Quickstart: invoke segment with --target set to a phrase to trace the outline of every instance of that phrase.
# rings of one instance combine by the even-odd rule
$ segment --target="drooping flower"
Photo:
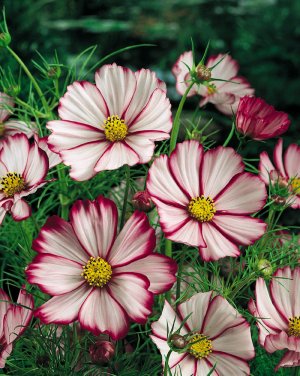
[[[36,190],[48,182],[44,180],[48,171],[48,158],[45,152],[38,147],[36,143],[30,144],[28,138],[23,134],[20,133],[13,136],[8,136],[2,143],[2,147],[0,151],[0,225],[5,217],[6,212],[10,212],[15,221],[20,221],[28,218],[31,214],[31,209],[24,197],[36,192]]]
[[[275,272],[269,286],[269,292],[265,281],[261,277],[256,281],[255,294],[255,302],[252,298],[249,303],[249,310],[257,319],[257,324],[259,331],[259,343],[270,353],[280,350],[287,349],[287,351],[277,366],[276,370],[281,367],[289,367],[300,366],[300,299],[299,295],[300,271],[299,267],[293,270],[289,267],[284,267]]]
[[[300,208],[300,147],[295,144],[290,144],[283,155],[283,140],[279,139],[274,149],[273,157],[274,165],[271,161],[266,151],[260,154],[259,171],[260,178],[263,180],[266,185],[271,184],[275,188],[288,195],[287,204],[290,204],[292,208],[296,209]]]
[[[248,245],[254,243],[265,232],[266,224],[259,219],[249,216],[263,207],[266,199],[266,190],[264,184],[258,177],[244,171],[244,166],[241,156],[231,148],[218,147],[204,153],[203,147],[197,141],[191,140],[179,144],[169,158],[165,154],[155,160],[149,171],[147,182],[147,189],[153,201],[157,206],[162,229],[168,239],[199,248],[200,254],[205,261],[217,260],[226,256],[232,256],[237,257],[240,253],[238,245]]]
[[[53,152],[49,149],[48,142],[48,137],[39,138],[38,136],[35,136],[35,140],[37,143],[39,148],[43,150],[44,150],[48,157],[49,161],[49,169],[50,169],[56,166],[62,162],[61,158],[59,155],[59,154]]]
[[[198,86],[195,84],[190,91],[188,96],[199,95],[204,98],[200,101],[200,108],[209,102],[215,105],[219,111],[227,115],[231,115],[236,112],[240,97],[247,95],[252,95],[254,91],[248,82],[244,77],[238,76],[239,65],[231,56],[222,54],[209,57],[205,67],[211,71],[211,76],[207,82]],[[176,88],[179,94],[183,95],[190,84],[191,79],[189,69],[193,64],[192,50],[181,54],[173,67],[172,71],[176,79]],[[217,81],[213,79],[223,80],[225,81]]]
[[[75,82],[69,86],[65,96],[61,98],[58,112],[61,120],[50,121],[47,126],[52,132],[48,140],[50,147],[54,152],[59,153],[64,163],[71,167],[70,176],[75,179],[83,181],[89,179],[102,170],[109,170],[116,169],[126,164],[131,166],[136,164],[149,162],[153,155],[155,146],[154,141],[168,139],[172,124],[171,117],[170,103],[166,96],[166,85],[157,78],[154,72],[143,69],[134,73],[129,69],[112,64],[103,66],[95,74],[95,85],[88,82]]]
[[[77,201],[70,210],[70,224],[56,216],[49,218],[39,235],[33,243],[33,249],[39,253],[28,267],[26,272],[30,283],[37,284],[42,291],[53,296],[50,300],[36,310],[35,315],[45,323],[67,324],[78,319],[81,326],[97,335],[101,333],[107,333],[114,339],[119,339],[127,334],[130,320],[141,324],[145,323],[151,311],[153,302],[153,295],[161,293],[171,288],[175,280],[176,264],[173,260],[165,256],[153,253],[155,242],[154,230],[150,227],[146,214],[138,211],[134,213],[117,236],[117,207],[111,200],[99,196],[95,201]]]
[[[221,296],[212,297],[212,291],[204,293],[198,293],[178,306],[178,316],[166,300],[160,319],[152,324],[152,332],[151,339],[161,351],[163,366],[171,347],[172,351],[168,363],[172,375],[190,376],[195,375],[232,376],[249,375],[250,371],[247,361],[254,357],[254,350],[251,338],[250,327],[246,320]],[[176,344],[173,339],[174,333],[182,336],[186,340],[185,352],[183,347],[179,347],[180,351],[176,353]],[[215,365],[215,370],[212,370]]]
[[[10,355],[12,351],[14,341],[21,336],[24,331],[29,324],[33,315],[34,302],[32,296],[22,289],[20,290],[17,302],[18,306],[11,303],[9,298],[5,292],[0,288],[0,368],[4,368],[6,360]]]
[[[3,137],[10,136],[14,135],[18,133],[23,133],[29,138],[33,136],[37,131],[35,123],[31,122],[28,125],[26,122],[14,119],[9,119],[12,113],[11,109],[14,107],[14,102],[13,98],[9,96],[4,93],[0,92],[0,138],[2,139]]]
[[[256,140],[264,140],[278,136],[286,132],[290,125],[290,121],[287,114],[283,112],[275,110],[273,106],[267,104],[263,99],[249,96],[245,96],[240,99],[236,115],[236,127],[239,132],[244,135],[252,138]]]

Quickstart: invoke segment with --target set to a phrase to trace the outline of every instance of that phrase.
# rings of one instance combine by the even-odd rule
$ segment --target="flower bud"
[[[265,277],[269,277],[271,276],[273,272],[273,268],[271,262],[266,259],[262,259],[258,261],[257,266],[258,271]]]
[[[50,78],[57,79],[59,78],[61,74],[61,70],[59,66],[53,66],[48,69],[47,76]]]
[[[9,45],[11,41],[11,37],[9,33],[7,32],[1,32],[0,35],[0,47],[5,47],[9,46]]]
[[[132,204],[134,208],[134,209],[145,212],[148,212],[152,210],[154,206],[148,191],[139,191],[135,193],[132,199]]]
[[[196,70],[197,78],[202,81],[209,81],[211,77],[211,70],[204,65],[201,64],[197,66]]]
[[[183,336],[176,333],[175,333],[171,335],[170,340],[171,344],[176,348],[181,349],[185,348],[187,344],[187,342]]]
[[[283,197],[275,194],[271,196],[271,198],[274,202],[276,204],[282,206],[286,204],[286,199]]]
[[[115,346],[112,342],[104,340],[98,340],[98,341],[91,345],[89,349],[89,353],[91,358],[91,361],[96,364],[100,364],[107,363],[113,358],[115,351]]]

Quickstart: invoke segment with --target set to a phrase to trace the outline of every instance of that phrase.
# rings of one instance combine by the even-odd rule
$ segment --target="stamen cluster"
[[[201,195],[200,197],[193,198],[190,202],[188,206],[188,211],[190,215],[191,216],[197,220],[201,222],[208,222],[212,220],[216,211],[213,199],[212,198]]]
[[[9,173],[5,176],[1,178],[0,183],[2,185],[1,190],[7,198],[8,197],[13,197],[15,193],[19,193],[23,190],[24,190],[26,185],[24,180],[21,174],[17,173]]]
[[[114,115],[109,117],[104,121],[104,132],[107,140],[114,142],[124,140],[128,132],[128,128],[123,119],[120,119],[118,115]]]
[[[206,335],[200,334],[195,334],[189,341],[190,346],[188,352],[197,359],[201,359],[207,357],[212,351],[212,341],[208,339]]]
[[[98,287],[102,287],[108,283],[111,278],[112,274],[112,269],[110,264],[106,261],[100,257],[94,258],[95,257],[90,257],[90,259],[84,267],[83,265],[83,270],[84,270],[81,274],[86,280],[89,284],[91,286]]]

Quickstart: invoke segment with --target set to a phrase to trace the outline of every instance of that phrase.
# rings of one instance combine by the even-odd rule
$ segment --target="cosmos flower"
[[[266,224],[258,218],[253,218],[249,215],[263,208],[267,196],[264,184],[258,177],[244,171],[244,166],[241,156],[231,148],[218,147],[204,153],[203,147],[196,141],[192,140],[177,144],[176,148],[170,157],[163,155],[156,159],[150,168],[147,180],[147,189],[153,201],[157,207],[162,229],[167,239],[199,248],[200,254],[205,261],[217,260],[226,256],[232,256],[237,257],[240,253],[238,245],[248,245],[253,243],[262,236],[266,228]]]
[[[56,166],[62,162],[61,158],[60,158],[59,154],[53,152],[49,149],[48,142],[48,136],[40,138],[37,136],[35,136],[35,140],[37,143],[39,148],[43,150],[44,150],[48,157],[49,161],[49,169],[50,169]]]
[[[197,375],[202,376],[210,374],[214,376],[232,376],[249,375],[250,371],[247,361],[254,357],[254,350],[251,338],[250,327],[244,318],[221,296],[212,297],[212,292],[198,293],[178,306],[178,316],[166,300],[160,319],[152,324],[152,333],[151,338],[161,352],[163,365],[170,350],[172,349],[168,364],[172,374],[186,376]],[[180,352],[176,352],[177,337],[173,343],[174,333],[178,335],[185,341],[180,347]],[[175,348],[171,345],[175,342]],[[215,365],[215,371],[212,370]]]
[[[157,78],[154,72],[143,69],[134,73],[129,69],[112,64],[103,66],[95,74],[95,84],[87,82],[74,82],[60,101],[58,112],[61,120],[50,121],[47,126],[52,132],[48,140],[51,150],[60,154],[64,164],[71,166],[70,176],[74,179],[83,181],[89,179],[102,170],[111,170],[116,169],[126,164],[130,166],[140,163],[148,163],[153,155],[155,146],[154,141],[168,139],[172,125],[170,103],[166,96],[166,85]]]
[[[94,201],[77,201],[70,210],[70,224],[56,216],[50,217],[31,247],[39,253],[27,269],[28,281],[39,286],[42,291],[54,297],[37,309],[35,315],[40,318],[43,323],[67,324],[78,319],[82,328],[90,331],[97,335],[101,333],[108,333],[114,340],[125,336],[129,329],[129,320],[142,324],[146,322],[152,308],[154,294],[158,294],[170,289],[176,279],[175,274],[177,270],[176,262],[165,256],[153,253],[155,242],[154,230],[150,227],[146,214],[138,211],[134,213],[117,236],[117,209],[115,204],[110,200],[100,196]]]
[[[4,93],[0,92],[0,138],[3,139],[4,137],[14,135],[18,133],[23,133],[29,138],[33,136],[37,131],[36,124],[32,122],[28,124],[23,121],[21,121],[14,119],[9,119],[11,115],[11,109],[14,105],[14,101],[12,97],[10,97]]]
[[[300,366],[300,299],[298,291],[300,280],[300,268],[298,267],[292,271],[290,267],[284,267],[275,272],[269,286],[269,292],[265,281],[261,277],[256,281],[255,294],[255,302],[252,298],[249,303],[249,310],[257,319],[257,325],[259,329],[259,343],[270,353],[280,350],[287,349],[287,351],[277,366],[276,370],[281,367],[289,367]]]
[[[38,147],[36,143],[30,144],[28,138],[23,134],[20,133],[13,136],[8,136],[2,143],[2,147],[0,151],[0,225],[5,217],[6,212],[10,212],[15,221],[20,221],[28,218],[31,214],[31,209],[24,197],[36,192],[36,190],[48,182],[44,180],[48,171],[49,162],[46,153]]]
[[[256,140],[264,140],[278,136],[286,132],[290,124],[287,113],[276,111],[273,106],[267,104],[263,99],[249,96],[245,96],[240,99],[236,115],[236,127],[239,132],[244,135],[252,138]]]
[[[270,184],[281,191],[285,191],[288,195],[287,203],[291,205],[292,208],[296,209],[300,208],[300,147],[295,144],[290,144],[283,155],[283,140],[279,139],[275,147],[273,156],[274,164],[271,161],[267,153],[263,151],[260,155],[259,170],[259,175],[266,185]]]
[[[237,61],[228,55],[220,54],[219,55],[209,57],[205,68],[209,69],[211,73],[211,77],[204,85],[202,84],[198,86],[195,84],[190,91],[188,96],[200,95],[204,98],[200,102],[200,108],[209,102],[215,105],[219,111],[227,115],[231,115],[236,112],[240,97],[247,95],[252,95],[254,92],[247,80],[243,77],[237,75],[239,68]],[[188,67],[192,69],[193,61],[192,50],[181,54],[173,67],[172,71],[176,79],[176,88],[179,94],[183,95],[190,83],[190,79],[191,79]],[[217,81],[212,79],[224,80],[224,81]],[[233,82],[224,82],[226,81],[232,81]]]
[[[24,290],[20,290],[17,302],[18,306],[11,303],[9,298],[5,292],[0,288],[0,368],[4,368],[6,360],[10,355],[13,347],[13,343],[17,338],[21,336],[24,331],[29,324],[33,315],[34,302],[32,296],[28,294]]]

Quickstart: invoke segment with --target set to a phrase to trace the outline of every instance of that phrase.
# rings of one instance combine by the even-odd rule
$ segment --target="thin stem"
[[[223,147],[226,147],[230,141],[233,136],[235,129],[235,124],[233,121],[232,125],[231,130],[228,136],[223,145]]]
[[[178,309],[179,301],[179,299],[181,295],[181,281],[183,265],[184,257],[184,248],[180,254],[180,258],[178,268],[177,276],[176,293],[176,310]]]
[[[180,119],[183,107],[189,92],[194,84],[194,82],[192,82],[188,87],[185,92],[181,100],[179,105],[174,119],[173,126],[170,139],[170,143],[169,154],[175,149],[177,141],[180,125]]]
[[[18,55],[8,46],[6,48],[19,64],[22,68],[32,83],[36,90],[40,98],[46,113],[48,113],[48,104],[42,91],[37,82],[27,67]]]
[[[59,195],[61,207],[61,215],[62,219],[66,220],[68,219],[69,209],[67,194],[67,187],[65,183],[65,171],[57,166],[57,171],[59,179],[60,187],[61,194]]]
[[[130,176],[130,169],[128,165],[126,165],[125,168],[125,174],[126,184],[125,188],[123,204],[121,216],[120,225],[120,230],[122,229],[124,225],[126,212],[128,197],[129,190]]]
[[[169,372],[167,371],[169,371],[169,367],[168,364],[172,351],[173,350],[169,350],[169,351],[166,357],[164,369],[164,376],[168,376]]]

